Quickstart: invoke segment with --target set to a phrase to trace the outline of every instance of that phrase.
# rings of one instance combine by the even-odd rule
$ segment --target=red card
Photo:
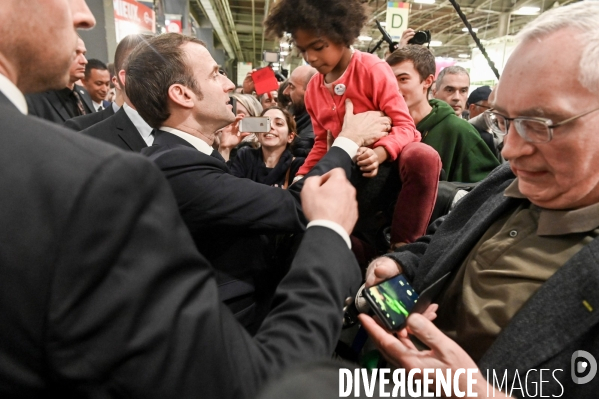
[[[278,90],[278,82],[273,71],[270,67],[265,67],[254,72],[253,71],[251,75],[254,82],[255,90],[258,96],[268,92]]]

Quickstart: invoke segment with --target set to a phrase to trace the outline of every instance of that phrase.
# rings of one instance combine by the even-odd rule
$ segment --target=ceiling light
[[[431,47],[437,47],[442,46],[442,42],[440,41],[431,41],[430,44]]]
[[[386,22],[382,21],[384,22],[380,22],[380,24],[382,27],[386,27],[387,26]]]
[[[280,54],[281,56],[285,56],[289,54],[289,52],[287,51],[281,51]]]
[[[284,48],[289,49],[290,45],[289,43],[285,42],[281,42],[280,45],[281,48]]]
[[[539,7],[529,6],[525,6],[515,11],[515,14],[524,15],[535,15],[539,13],[540,9]]]
[[[363,41],[372,41],[372,37],[363,35],[359,35],[361,36],[358,36],[358,40]]]
[[[425,4],[434,4],[435,2],[435,0],[414,0],[414,3]]]
[[[458,57],[461,58],[468,58],[471,56],[468,54],[459,54]]]
[[[468,32],[468,28],[465,27],[463,28],[462,29],[463,32]],[[472,28],[473,33],[474,32],[478,32],[478,28]]]

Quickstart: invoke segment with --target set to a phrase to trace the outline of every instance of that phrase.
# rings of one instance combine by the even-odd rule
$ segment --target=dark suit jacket
[[[175,195],[183,219],[188,227],[200,252],[207,257],[217,270],[221,297],[233,303],[246,294],[256,293],[256,302],[243,309],[236,309],[236,316],[253,332],[252,325],[260,322],[260,316],[271,298],[260,296],[272,288],[267,280],[268,276],[274,273],[273,269],[281,265],[269,262],[272,247],[262,234],[299,233],[305,228],[306,220],[301,209],[300,196],[303,180],[284,190],[233,176],[223,160],[202,153],[186,141],[173,134],[156,130],[153,145],[143,150],[142,154],[149,156],[165,174]],[[321,175],[335,167],[343,167],[348,177],[351,172],[352,160],[343,150],[333,147],[307,176]],[[250,306],[257,306],[255,317]]]
[[[585,385],[575,385],[570,377],[572,354],[577,350],[585,350],[599,358],[599,292],[599,239],[597,238],[564,264],[521,308],[480,361],[479,365],[486,376],[486,369],[494,369],[501,380],[504,370],[508,370],[510,385],[517,369],[524,385],[524,377],[529,369],[563,369],[555,374],[565,390],[563,397],[580,398],[595,397],[599,389],[599,377]],[[505,197],[502,192],[515,178],[507,164],[497,168],[458,204],[439,227],[434,236],[427,236],[415,243],[402,247],[400,252],[388,255],[401,263],[406,274],[413,280],[415,290],[420,291],[449,271],[457,270],[471,250],[486,231],[506,210],[523,199]],[[544,372],[543,395],[561,396],[562,389],[549,372]],[[528,374],[529,391],[534,393],[534,382],[539,383],[540,376],[539,372]],[[583,305],[584,299],[596,310],[591,312]]]
[[[107,142],[120,148],[127,151],[133,151],[138,152],[147,147],[147,145],[136,128],[127,115],[122,106],[118,112],[104,120],[82,131],[82,134]]]
[[[0,397],[127,397],[150,398],[252,398],[268,378],[299,361],[331,355],[340,331],[343,300],[361,279],[355,260],[342,239],[328,228],[313,227],[307,232],[288,275],[280,284],[273,309],[255,339],[251,338],[219,300],[212,268],[196,249],[180,217],[171,191],[161,172],[144,157],[123,151],[45,121],[23,115],[0,93],[0,124],[3,138],[0,148],[0,189],[4,194],[0,204]]]
[[[81,131],[98,123],[110,117],[115,114],[113,107],[111,105],[100,112],[96,112],[89,114],[83,115],[73,118],[69,119],[64,122],[64,126],[72,129],[77,131]]]
[[[29,115],[33,115],[46,120],[60,124],[62,124],[67,120],[72,118],[61,101],[56,91],[53,90],[41,93],[31,94],[26,95]],[[95,112],[91,98],[88,92],[81,86],[75,84],[75,89],[80,95],[85,109],[88,114]]]

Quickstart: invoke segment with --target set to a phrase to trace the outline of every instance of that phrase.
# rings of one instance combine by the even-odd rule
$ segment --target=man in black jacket
[[[306,359],[331,355],[340,331],[342,303],[361,277],[344,237],[358,217],[354,191],[339,170],[305,182],[305,210],[307,220],[327,220],[333,229],[321,225],[308,228],[292,267],[278,289],[273,308],[254,340],[249,336],[220,302],[211,266],[197,251],[178,213],[172,193],[161,173],[146,158],[122,151],[50,123],[25,115],[27,108],[23,94],[65,86],[77,39],[75,28],[91,28],[95,21],[83,0],[4,0],[0,9],[0,60],[0,125],[3,129],[0,150],[0,189],[3,193],[0,219],[0,397],[161,397],[252,398],[265,381],[290,365]],[[31,25],[25,21],[45,21]],[[322,206],[335,201],[335,207]]]
[[[311,119],[305,108],[304,97],[308,83],[317,70],[309,65],[304,65],[296,68],[289,77],[288,84],[283,93],[291,98],[291,110],[294,116],[298,133],[298,139],[293,148],[293,155],[297,157],[306,157],[314,145],[314,133]]]
[[[299,194],[304,182],[299,182],[284,190],[233,176],[219,154],[212,149],[215,132],[234,121],[228,93],[234,89],[233,83],[218,71],[218,66],[202,43],[196,39],[176,34],[163,34],[139,45],[131,54],[126,70],[127,81],[126,92],[141,115],[155,130],[155,143],[141,152],[155,162],[165,174],[173,190],[181,213],[201,253],[207,257],[218,271],[221,296],[250,331],[255,331],[269,305],[269,291],[275,283],[262,285],[271,275],[279,273],[281,265],[271,263],[269,253],[270,247],[262,234],[301,233],[306,226],[306,220],[301,208]],[[365,137],[372,142],[373,134],[380,135],[389,119],[375,112],[375,124],[355,130],[361,131],[360,135],[342,133],[325,158],[315,167],[310,175],[321,175],[336,167],[342,167],[349,178],[351,171],[352,159]],[[187,64],[188,60],[194,60],[194,64]]]

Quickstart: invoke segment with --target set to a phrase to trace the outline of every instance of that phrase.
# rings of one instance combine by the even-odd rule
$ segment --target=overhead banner
[[[399,41],[404,30],[408,28],[408,20],[410,7],[409,3],[399,2],[388,2],[386,21],[386,30],[394,41]]]
[[[114,10],[115,26],[117,42],[120,42],[121,39],[130,34],[151,33],[155,32],[155,14],[152,9],[134,0],[113,0]]]

